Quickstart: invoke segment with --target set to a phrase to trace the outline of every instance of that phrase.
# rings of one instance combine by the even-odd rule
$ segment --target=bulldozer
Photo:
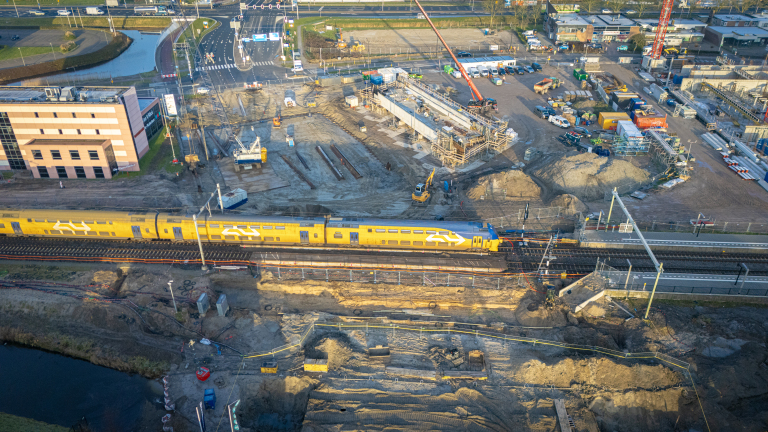
[[[355,41],[353,46],[350,49],[351,52],[364,52],[365,50],[365,45],[361,44],[357,41]]]
[[[424,203],[428,202],[431,196],[429,189],[431,188],[433,182],[433,178],[435,173],[434,167],[431,173],[426,180],[425,183],[418,183],[412,195],[412,201],[415,203]]]
[[[281,116],[280,114],[276,114],[276,115],[273,119],[273,128],[277,129],[281,127]]]

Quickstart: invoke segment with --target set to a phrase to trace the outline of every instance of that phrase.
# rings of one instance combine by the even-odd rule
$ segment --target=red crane
[[[483,97],[466,72],[463,66],[459,62],[448,45],[443,38],[421,5],[418,0],[414,0],[419,9],[426,19],[435,33],[446,49],[457,66],[459,71],[470,87],[474,100],[470,102],[466,105],[470,108],[481,108],[490,107],[496,110],[497,108],[497,102],[493,99]]]
[[[673,7],[674,0],[664,0],[661,10],[659,22],[650,56],[653,60],[657,60],[660,58],[663,48],[665,38]]]

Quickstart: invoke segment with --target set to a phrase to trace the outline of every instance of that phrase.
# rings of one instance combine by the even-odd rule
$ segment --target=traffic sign
[[[622,223],[620,224],[619,233],[632,233],[633,231],[633,227],[631,223]]]

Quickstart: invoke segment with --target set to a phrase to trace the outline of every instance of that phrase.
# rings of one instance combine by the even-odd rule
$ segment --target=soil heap
[[[534,175],[554,188],[576,196],[582,200],[590,201],[602,198],[605,192],[620,186],[630,186],[637,187],[649,181],[650,177],[648,172],[633,165],[629,162],[620,159],[601,157],[591,153],[583,153],[578,155],[562,156],[536,171]]]
[[[537,184],[527,175],[521,171],[517,170],[511,170],[479,177],[476,185],[470,188],[467,192],[467,197],[474,200],[478,200],[483,196],[491,194],[495,197],[505,196],[511,198],[537,198],[541,195],[541,190]]]

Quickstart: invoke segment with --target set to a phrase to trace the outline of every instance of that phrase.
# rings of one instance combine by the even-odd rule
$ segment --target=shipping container
[[[627,113],[619,112],[601,112],[598,117],[598,124],[604,129],[611,130],[615,130],[617,126],[617,122],[621,120],[631,120]]]
[[[382,85],[383,83],[383,78],[382,76],[377,74],[378,75],[371,75],[370,82],[371,80],[371,84],[376,85]]]
[[[636,115],[634,119],[633,119],[636,126],[641,129],[652,128],[667,128],[666,114],[656,114],[654,115]]]

